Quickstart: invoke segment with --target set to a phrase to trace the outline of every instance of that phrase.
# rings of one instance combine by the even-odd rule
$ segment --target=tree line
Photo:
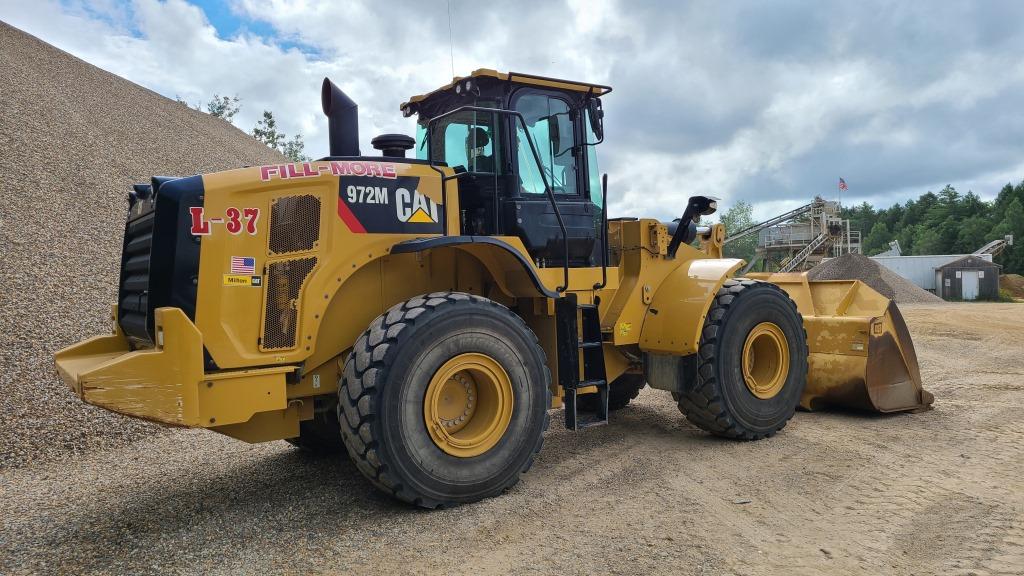
[[[993,201],[985,201],[971,191],[961,195],[953,186],[948,185],[937,193],[929,191],[912,200],[876,211],[869,203],[842,209],[843,217],[850,219],[852,228],[862,230],[862,250],[868,256],[886,251],[891,240],[898,240],[903,254],[917,255],[938,254],[969,254],[991,241],[1012,234],[1016,243],[994,259],[1003,266],[1003,273],[1024,273],[1024,180],[1015,186],[1009,183],[1004,186]]]
[[[253,137],[271,148],[277,150],[294,162],[307,161],[311,159],[304,154],[304,143],[302,134],[298,133],[289,140],[286,134],[278,130],[275,117],[272,112],[264,109],[262,118],[251,131]],[[241,108],[241,98],[237,95],[232,97],[215,94],[205,106],[205,112],[215,117],[220,118],[230,123]],[[190,106],[196,110],[203,111],[201,104],[197,103],[193,106],[181,98],[176,96],[176,101],[185,106]]]
[[[888,250],[891,241],[898,239],[903,255],[952,254],[969,254],[991,241],[1012,233],[1015,243],[993,260],[1003,266],[1003,273],[1024,274],[1024,181],[1016,185],[1006,184],[993,201],[985,201],[972,191],[962,194],[949,184],[937,193],[929,191],[912,200],[886,208],[877,209],[867,202],[855,206],[842,208],[842,216],[851,221],[851,229],[862,231],[862,250],[865,255],[874,255]],[[754,224],[751,204],[740,201],[720,215],[719,220],[726,225],[727,232],[740,230]],[[749,259],[755,254],[756,234],[725,245],[725,256]]]

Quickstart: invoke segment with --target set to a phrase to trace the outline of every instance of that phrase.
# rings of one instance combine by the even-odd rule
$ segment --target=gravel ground
[[[899,303],[940,303],[944,302],[941,298],[921,288],[867,257],[860,254],[849,253],[823,262],[809,271],[807,276],[812,280],[860,280],[886,297]]]
[[[535,466],[506,496],[433,513],[404,506],[376,493],[345,458],[315,458],[279,442],[252,446],[205,431],[179,430],[124,446],[0,472],[0,573],[7,574],[350,574],[691,574],[810,575],[1024,574],[1024,357],[1024,306],[1017,304],[909,305],[903,310],[916,343],[926,387],[936,395],[935,410],[919,414],[799,413],[777,437],[741,444],[712,437],[689,425],[664,392],[647,389],[605,427],[572,434],[553,422]]]
[[[37,459],[121,443],[162,429],[150,424],[118,417],[79,402],[58,380],[52,366],[52,352],[84,338],[109,331],[109,306],[115,302],[127,196],[131,183],[148,181],[151,175],[187,175],[254,164],[279,162],[283,157],[224,121],[193,110],[86,63],[0,21],[0,171],[0,294],[0,467],[19,466]]]

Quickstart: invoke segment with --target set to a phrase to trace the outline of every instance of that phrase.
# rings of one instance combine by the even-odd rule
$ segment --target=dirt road
[[[175,431],[121,448],[27,468],[0,472],[0,573],[253,573],[594,574],[1024,574],[1024,304],[961,304],[903,308],[917,346],[926,385],[936,396],[935,410],[924,414],[883,416],[843,413],[799,413],[781,435],[763,442],[740,444],[713,438],[688,425],[664,392],[645,390],[634,405],[615,415],[610,426],[573,435],[554,423],[536,465],[507,496],[437,513],[414,510],[376,494],[346,461],[313,458],[280,443],[252,446],[200,431]]]

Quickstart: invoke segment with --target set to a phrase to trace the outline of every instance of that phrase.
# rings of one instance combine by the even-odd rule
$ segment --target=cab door
[[[600,247],[599,234],[601,221],[600,192],[592,193],[594,179],[588,178],[587,160],[592,156],[596,164],[596,156],[588,152],[592,147],[582,145],[585,141],[583,115],[565,94],[524,87],[512,95],[510,108],[520,113],[525,121],[526,131],[518,120],[512,120],[513,171],[517,177],[512,188],[502,200],[502,221],[505,234],[519,236],[534,259],[546,266],[561,266],[564,259],[562,236],[556,215],[546,194],[544,178],[551,187],[567,230],[570,267],[590,267],[600,264]],[[532,138],[540,158],[540,167],[534,157],[526,137],[527,131]]]

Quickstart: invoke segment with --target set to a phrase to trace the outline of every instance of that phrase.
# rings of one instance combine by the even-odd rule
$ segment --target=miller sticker
[[[402,176],[394,178],[362,177],[339,177],[338,215],[353,233],[439,234],[443,232],[442,219],[444,215],[442,206],[418,190],[419,177]]]
[[[235,286],[258,287],[262,286],[262,277],[257,275],[249,275],[223,274],[223,284],[226,286]]]

